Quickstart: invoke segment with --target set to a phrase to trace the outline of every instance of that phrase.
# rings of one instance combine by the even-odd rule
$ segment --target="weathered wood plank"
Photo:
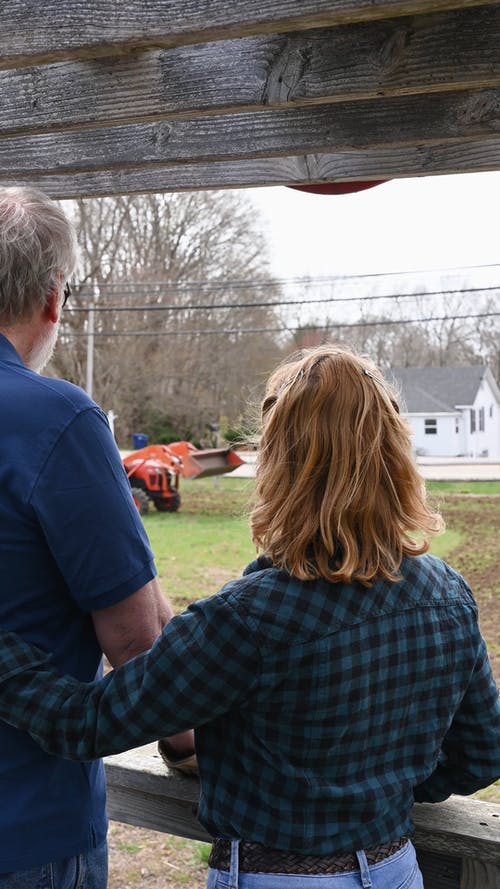
[[[166,802],[157,796],[144,793],[139,793],[128,788],[115,785],[108,785],[108,798],[107,811],[109,819],[141,827],[160,831],[174,835],[210,842],[210,837],[196,819],[196,805],[187,802],[170,799]]]
[[[0,134],[152,121],[157,118],[260,109],[371,98],[424,92],[500,85],[500,3],[481,8],[455,11],[449,13],[358,24],[346,27],[244,39],[137,54],[124,58],[112,58],[73,63],[64,63],[0,72]]]
[[[462,861],[461,876],[459,889],[500,889],[500,862],[497,866],[486,863],[478,859],[463,858]]]
[[[177,165],[161,165],[151,168],[139,168],[53,175],[4,178],[0,174],[0,185],[29,185],[37,187],[57,199],[110,195],[235,188],[280,185],[300,185],[333,181],[382,179],[486,171],[500,169],[500,138],[490,140],[413,148],[393,149],[251,160]]]
[[[190,0],[129,0],[75,0],[69,5],[57,0],[6,0],[0,7],[0,28],[3,50],[0,60],[1,68],[17,67],[52,61],[124,54],[141,49],[168,47],[281,31],[292,31],[452,9],[487,5],[487,0],[370,0],[275,0],[211,0],[209,6]]]
[[[107,807],[108,815],[111,819],[194,839],[209,841],[210,837],[199,823],[196,816],[199,791],[198,781],[181,775],[173,770],[167,770],[153,744],[106,759],[107,794],[108,800]]]
[[[196,778],[187,777],[174,769],[168,769],[157,751],[157,745],[154,743],[130,750],[125,753],[106,757],[105,762],[107,782],[109,786],[126,788],[150,795],[155,795],[162,799],[196,804],[199,796],[199,784]]]
[[[425,889],[460,889],[461,869],[461,859],[441,853],[432,853],[421,849],[417,849],[417,859],[422,873]]]
[[[413,816],[415,827],[414,841],[417,849],[421,848],[430,851],[460,857],[480,860],[484,863],[500,868],[500,806],[471,798],[453,797],[442,804],[419,804],[414,807]]]
[[[201,163],[214,161],[329,153],[450,143],[459,141],[495,138],[500,134],[500,89],[481,90],[309,107],[283,111],[263,111],[257,114],[237,114],[98,129],[93,131],[67,131],[62,138],[59,134],[6,137],[0,141],[0,176],[12,176],[108,170],[179,163]]]

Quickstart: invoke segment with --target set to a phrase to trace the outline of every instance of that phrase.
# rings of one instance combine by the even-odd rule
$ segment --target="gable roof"
[[[392,368],[391,373],[394,384],[401,394],[405,411],[409,413],[438,412],[454,412],[458,405],[470,405],[474,402],[481,380],[488,374],[489,379],[488,367],[482,365],[465,366],[432,367],[414,368]]]

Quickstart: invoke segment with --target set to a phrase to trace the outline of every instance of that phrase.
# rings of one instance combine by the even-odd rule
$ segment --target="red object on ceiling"
[[[332,182],[334,183],[310,185],[291,185],[287,187],[300,191],[316,194],[323,194],[327,195],[344,194],[356,192],[368,189],[385,183],[388,180],[373,180],[371,181]]]

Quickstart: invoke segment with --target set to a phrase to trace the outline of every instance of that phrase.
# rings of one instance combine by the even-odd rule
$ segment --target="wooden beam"
[[[0,140],[0,177],[41,175],[155,166],[178,163],[203,163],[217,161],[343,152],[353,150],[369,150],[418,146],[497,138],[500,131],[500,89],[480,90],[308,107],[284,111],[264,111],[257,114],[237,114],[90,130],[30,136],[7,137]]]
[[[0,71],[0,131],[1,135],[153,121],[166,116],[170,118],[328,103],[500,85],[500,3],[481,8],[352,25],[341,28],[258,37],[137,54],[130,57],[61,63],[10,71]]]
[[[463,858],[462,863],[460,885],[460,889],[493,889],[499,889],[500,885],[500,869],[498,865],[486,863],[479,859]]]
[[[166,769],[156,750],[156,745],[148,745],[117,756],[106,758],[107,804],[108,816],[114,820],[199,840],[210,841],[210,837],[197,820],[197,808],[199,793],[199,785],[197,780]]]
[[[209,6],[190,0],[129,0],[72,0],[72,4],[64,4],[59,0],[11,0],[0,5],[0,30],[3,50],[0,62],[2,68],[20,67],[68,59],[80,59],[125,54],[139,50],[200,43],[246,36],[333,26],[362,21],[487,5],[487,0],[334,0],[267,0],[211,0]]]
[[[383,179],[500,170],[500,137],[490,140],[406,148],[251,160],[177,165],[160,165],[156,167],[54,175],[5,178],[0,175],[0,185],[28,185],[40,188],[55,199],[130,194],[236,188],[283,185],[299,185],[337,181]]]
[[[456,797],[452,797],[443,804],[416,804],[413,810],[413,819],[415,826],[414,842],[417,848],[480,861],[486,864],[494,865],[498,876],[500,863],[500,806],[471,798]],[[468,824],[465,828],[465,817]]]
[[[461,867],[461,859],[441,852],[437,853],[429,852],[421,848],[417,852],[418,864],[422,873],[425,889],[460,889]]]

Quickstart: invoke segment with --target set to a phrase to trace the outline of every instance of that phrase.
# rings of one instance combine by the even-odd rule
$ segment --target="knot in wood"
[[[300,35],[296,37],[288,37],[272,64],[263,89],[262,98],[263,104],[274,104],[291,102],[301,94],[304,94],[304,89],[300,88],[305,75],[310,67],[313,54],[313,50],[310,40]]]
[[[166,122],[161,122],[152,125],[150,132],[150,141],[155,148],[160,149],[168,145],[172,131],[172,125]]]
[[[409,40],[409,33],[408,28],[397,27],[389,36],[382,45],[379,56],[383,73],[391,73],[403,64],[405,59],[405,53]]]
[[[493,89],[489,90],[483,90],[469,96],[459,115],[460,121],[471,129],[472,133],[478,130],[482,132],[486,129],[494,133],[500,132],[500,93],[496,90]]]

